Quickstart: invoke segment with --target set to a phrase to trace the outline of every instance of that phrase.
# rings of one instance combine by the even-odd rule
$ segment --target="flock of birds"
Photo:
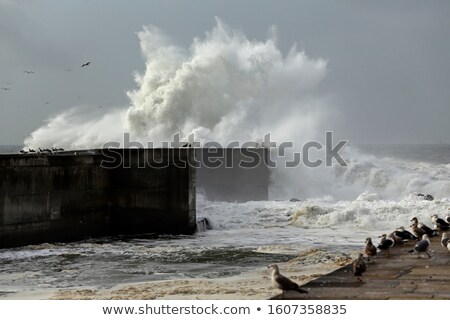
[[[421,254],[426,254],[430,259],[431,257],[429,252],[430,242],[432,237],[437,237],[442,230],[441,245],[450,253],[450,233],[444,231],[450,230],[450,215],[444,219],[440,218],[437,214],[433,214],[430,218],[435,228],[431,228],[419,221],[417,217],[413,217],[410,221],[411,232],[402,227],[397,228],[396,230],[388,234],[384,234],[380,236],[380,242],[376,248],[373,244],[371,238],[366,239],[364,252],[369,262],[371,257],[375,260],[378,250],[384,253],[385,257],[389,257],[391,248],[412,241],[416,241],[414,248],[408,251],[410,253],[416,253],[419,259]],[[360,253],[358,257],[352,264],[352,271],[359,281],[362,281],[360,277],[366,270],[366,264],[363,253]]]
[[[7,85],[5,86],[0,88],[0,90],[6,94],[7,92],[12,90],[11,82],[7,81],[5,81],[3,82]],[[91,65],[94,62],[90,61],[87,61],[81,65],[81,68],[87,67]],[[23,73],[29,75],[35,74],[35,71],[29,70],[24,70]],[[104,105],[100,105],[99,104],[98,108],[103,109],[104,107]],[[49,105],[50,103],[51,102],[47,101],[46,100],[45,105]],[[109,102],[105,104],[107,106],[111,106],[111,103]],[[71,69],[65,69],[66,71],[70,72],[73,70]],[[76,99],[82,99],[82,97],[78,96],[76,96]]]
[[[26,150],[23,149],[19,151],[22,154],[27,154],[29,153],[34,154],[32,153],[41,154],[51,154],[57,152],[61,152],[65,150],[62,148],[58,148],[52,147],[51,149],[45,148],[46,149],[39,148],[36,150],[29,148]]]
[[[450,230],[450,215],[444,219],[439,218],[437,214],[432,214],[431,219],[434,225],[433,229],[418,221],[417,217],[413,217],[410,221],[411,232],[402,227],[397,228],[396,230],[388,234],[384,234],[379,237],[380,239],[378,246],[373,245],[371,237],[366,238],[365,244],[364,253],[359,253],[357,259],[352,262],[352,273],[356,276],[358,281],[363,282],[361,278],[366,269],[366,260],[375,262],[375,257],[378,252],[384,253],[385,257],[389,257],[391,248],[412,241],[416,241],[414,248],[408,251],[410,253],[416,253],[419,259],[421,253],[425,253],[431,259],[429,251],[430,243],[430,238],[437,237],[442,230],[441,245],[450,253],[450,232],[444,232]],[[301,289],[299,285],[280,273],[279,268],[275,263],[268,266],[272,269],[271,281],[273,285],[282,291],[283,295],[287,291],[296,291],[300,293],[308,293],[308,291]]]
[[[9,86],[1,87],[2,92],[3,91],[8,91],[12,90],[11,86],[11,82],[5,81],[5,85],[6,84]],[[35,74],[35,71],[29,70],[25,70],[22,72],[28,75]],[[82,68],[88,66],[93,62],[89,61],[87,62],[82,64],[81,67]],[[70,69],[66,69],[66,71],[73,71]],[[47,102],[46,104],[48,104]]]

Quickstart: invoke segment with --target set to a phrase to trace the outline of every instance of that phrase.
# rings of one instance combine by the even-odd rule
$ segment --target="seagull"
[[[425,234],[424,230],[418,227],[418,223],[414,222],[411,226],[411,228],[412,232],[416,238],[421,239],[424,234]]]
[[[272,264],[267,267],[272,268],[272,274],[271,279],[274,286],[282,290],[284,296],[285,291],[290,291],[290,290],[299,292],[300,293],[308,293],[308,292],[300,288],[298,284],[292,281],[288,278],[280,274],[278,265],[274,264]]]
[[[387,236],[393,239],[394,241],[394,245],[403,245],[405,241],[402,237],[396,235],[396,232],[395,231],[391,233]]]
[[[441,241],[441,245],[445,248],[450,252],[450,234],[445,232],[442,235]]]
[[[393,233],[395,236],[404,240],[418,240],[418,238],[410,232],[406,230],[405,229],[402,225],[401,227],[397,228]]]
[[[378,249],[381,251],[385,251],[385,257],[388,257],[389,255],[389,251],[394,245],[394,241],[391,237],[387,237],[387,236],[388,235],[384,234],[378,237],[382,239],[380,239],[380,242],[378,246]]]
[[[362,276],[362,275],[366,270],[366,265],[364,261],[363,254],[361,253],[359,253],[358,258],[353,262],[352,267],[353,274],[358,278],[356,279],[360,282],[363,282],[360,277]]]
[[[418,227],[423,230],[423,232],[427,234],[430,237],[438,236],[435,230],[433,230],[424,224],[423,223],[419,223],[417,217],[413,217],[410,221],[414,223],[412,224],[417,224]]]
[[[420,228],[430,237],[433,237],[438,236],[438,233],[434,230],[430,228],[424,224],[423,223],[419,223],[418,226]]]
[[[428,256],[430,259],[431,257],[432,256],[428,253],[428,249],[430,245],[430,239],[428,235],[426,234],[425,233],[422,237],[422,240],[418,241],[415,246],[414,249],[407,251],[411,253],[416,252],[418,253],[418,258],[420,258],[420,254],[421,252],[425,252]]]
[[[1,89],[5,91],[11,90],[11,88],[7,87],[2,87]]]
[[[34,71],[24,70],[23,73],[30,74],[34,74],[35,72]]]
[[[81,67],[89,66],[92,62],[90,61],[88,62],[87,62],[83,64],[82,65]]]
[[[365,245],[366,243],[365,250],[365,254],[367,255],[368,259],[368,261],[370,261],[370,257],[374,257],[373,258],[375,262],[375,257],[377,253],[377,248],[374,246],[370,237],[369,236],[366,240]]]
[[[434,214],[430,217],[432,218],[432,222],[435,226],[436,229],[440,229],[441,230],[446,231],[450,229],[450,224],[448,223],[443,219],[439,218],[437,214]]]

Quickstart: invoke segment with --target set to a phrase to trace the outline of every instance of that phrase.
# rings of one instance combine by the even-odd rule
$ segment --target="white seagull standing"
[[[445,231],[442,235],[441,241],[441,245],[445,248],[447,249],[448,253],[450,253],[450,234],[446,232]]]
[[[426,234],[425,233],[422,237],[422,240],[418,241],[413,249],[409,251],[410,253],[417,252],[418,254],[418,258],[420,258],[420,253],[424,252],[429,256],[427,257],[431,258],[431,256],[428,252],[428,251],[430,244],[430,239],[428,235]]]

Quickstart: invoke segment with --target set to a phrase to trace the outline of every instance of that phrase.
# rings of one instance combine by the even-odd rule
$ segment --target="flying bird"
[[[360,278],[362,275],[366,270],[366,265],[364,261],[363,254],[361,253],[359,253],[358,258],[353,262],[352,266],[352,270],[353,274],[358,278],[356,279],[360,282],[363,282],[361,278]]]
[[[370,257],[374,257],[373,258],[375,262],[375,257],[377,253],[377,248],[374,246],[370,237],[369,236],[366,240],[365,245],[366,243],[365,250],[365,254],[367,255],[368,259],[368,261],[370,261]]]
[[[426,234],[425,233],[422,237],[422,240],[418,241],[415,246],[414,249],[407,251],[411,253],[416,252],[418,253],[418,258],[420,258],[420,253],[424,252],[429,256],[427,257],[431,258],[431,256],[428,252],[428,249],[430,245],[430,239],[428,235]]]
[[[24,70],[23,73],[30,74],[34,74],[35,72],[34,71]]]
[[[300,293],[308,293],[308,292],[300,288],[298,284],[292,281],[288,278],[280,274],[278,265],[274,264],[272,264],[267,267],[272,268],[272,274],[271,279],[274,286],[282,290],[284,296],[285,291],[296,291]]]
[[[88,62],[87,62],[83,64],[82,65],[81,67],[89,66],[92,62],[90,61]]]

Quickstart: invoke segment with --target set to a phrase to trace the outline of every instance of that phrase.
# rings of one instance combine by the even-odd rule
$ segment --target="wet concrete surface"
[[[390,250],[390,256],[386,257],[379,252],[375,260],[367,263],[367,271],[363,274],[361,283],[353,274],[351,264],[345,266],[328,274],[313,280],[300,287],[309,290],[309,294],[299,294],[295,292],[288,292],[273,297],[270,299],[309,299],[313,300],[380,299],[450,299],[450,253],[440,245],[440,237],[431,238],[430,254],[431,258],[422,253],[419,259],[416,253],[408,253],[414,246],[414,242],[395,247]]]

